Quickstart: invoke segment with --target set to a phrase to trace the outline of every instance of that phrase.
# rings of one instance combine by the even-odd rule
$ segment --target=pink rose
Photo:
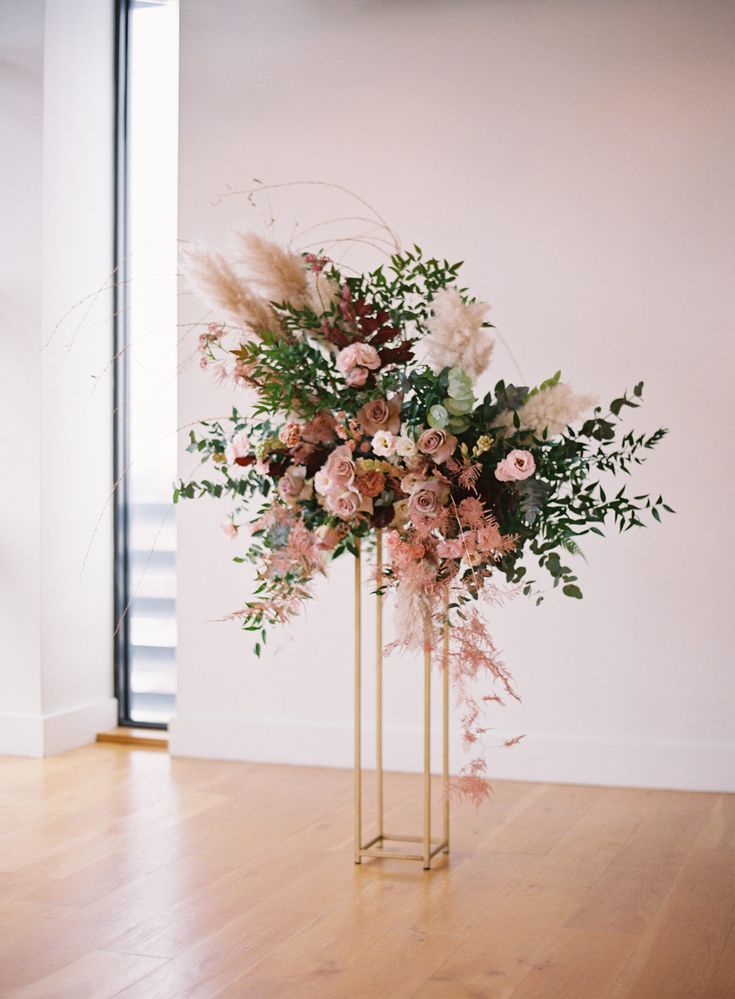
[[[347,375],[353,368],[361,367],[376,371],[381,365],[380,358],[375,348],[362,342],[358,342],[345,347],[337,354],[336,367],[342,374]]]
[[[448,484],[436,479],[431,479],[417,485],[412,491],[408,503],[409,516],[434,517],[438,513],[441,505],[446,502],[449,492]]]
[[[238,459],[250,458],[251,444],[249,436],[242,430],[235,434],[225,449],[225,456],[228,463],[232,465],[238,463]]]
[[[420,452],[429,456],[438,464],[445,462],[453,454],[458,442],[456,437],[439,428],[431,428],[424,431],[418,438],[417,445]]]
[[[351,387],[362,387],[366,381],[369,373],[367,368],[363,367],[355,367],[349,371],[346,377],[346,384]]]
[[[278,486],[279,495],[289,505],[293,505],[299,500],[310,499],[313,494],[313,483],[305,481],[306,471],[304,466],[292,467],[288,468],[279,481]]]
[[[357,418],[366,434],[373,436],[381,430],[387,431],[393,434],[397,434],[400,428],[400,414],[402,402],[402,394],[397,394],[389,400],[377,399],[367,403],[357,412]]]
[[[234,539],[238,534],[238,527],[232,522],[228,522],[221,525],[222,530],[226,536],[230,539]]]
[[[528,478],[535,472],[536,468],[533,456],[529,451],[516,449],[512,451],[502,460],[498,464],[495,470],[496,479],[503,482],[520,481]]]
[[[341,445],[331,453],[324,467],[325,476],[330,481],[329,489],[343,490],[353,484],[356,472],[356,467],[352,457],[352,452],[348,445]]]

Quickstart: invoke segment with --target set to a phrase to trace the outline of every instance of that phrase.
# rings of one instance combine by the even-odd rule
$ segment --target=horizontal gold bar
[[[408,860],[423,861],[423,855],[402,853],[398,852],[383,850],[370,849],[360,851],[360,855],[372,857],[379,859],[387,859]]]
[[[385,840],[390,840],[400,842],[419,842],[423,843],[423,837],[419,836],[400,834],[395,834],[385,833],[382,838]],[[435,843],[439,842],[439,837],[432,837],[430,842]]]
[[[376,836],[360,849],[360,856],[367,856],[379,859],[392,859],[424,861],[424,854],[412,854],[383,849],[382,844],[387,841],[404,842],[423,842],[423,838],[419,836],[410,836],[401,834],[391,835],[385,834],[381,836]],[[436,844],[430,853],[430,859],[442,851],[448,845],[446,838],[432,837],[432,843]],[[375,848],[374,843],[381,843],[379,847]]]

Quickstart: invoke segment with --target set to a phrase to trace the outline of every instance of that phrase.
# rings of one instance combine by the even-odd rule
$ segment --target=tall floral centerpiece
[[[482,396],[475,386],[493,358],[494,339],[486,305],[461,288],[460,264],[425,256],[418,247],[391,255],[387,262],[366,273],[350,276],[325,255],[296,253],[258,235],[244,232],[231,259],[204,247],[189,247],[184,265],[189,285],[217,317],[199,336],[200,366],[222,381],[252,390],[247,406],[191,432],[189,449],[213,467],[207,478],[178,482],[175,500],[212,495],[231,501],[226,531],[242,543],[235,560],[255,565],[258,584],[236,617],[253,636],[259,656],[269,627],[288,621],[301,611],[314,577],[378,528],[385,531],[386,558],[376,586],[395,592],[397,645],[434,647],[450,617],[448,668],[460,697],[463,740],[473,754],[452,787],[478,800],[488,791],[482,741],[484,704],[518,696],[486,626],[482,602],[497,600],[510,589],[540,602],[545,580],[573,600],[583,596],[572,562],[584,534],[602,534],[608,524],[624,532],[669,509],[661,499],[609,487],[612,476],[630,473],[665,436],[665,429],[642,435],[622,428],[622,416],[642,403],[642,382],[604,407],[564,383],[558,370],[532,388],[500,380]],[[483,676],[490,682],[483,695],[474,681]]]

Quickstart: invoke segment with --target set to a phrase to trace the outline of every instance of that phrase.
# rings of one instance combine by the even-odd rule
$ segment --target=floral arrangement
[[[256,639],[255,652],[260,654],[269,626],[292,619],[310,596],[310,583],[335,558],[384,529],[386,557],[375,586],[396,593],[396,645],[434,647],[450,620],[450,675],[460,695],[465,746],[477,748],[483,737],[483,703],[518,696],[485,624],[479,605],[517,591],[541,601],[540,571],[569,598],[583,597],[570,557],[579,553],[579,538],[612,522],[622,531],[642,525],[644,513],[660,521],[664,500],[608,489],[611,476],[630,472],[667,433],[662,429],[647,435],[621,431],[622,412],[641,405],[643,383],[603,407],[564,384],[558,371],[534,388],[500,382],[479,398],[475,385],[491,361],[494,344],[486,306],[460,286],[460,264],[425,257],[419,247],[392,254],[387,263],[351,277],[324,254],[299,254],[253,233],[242,233],[234,260],[199,245],[188,249],[184,266],[191,288],[218,316],[199,336],[200,365],[220,378],[253,391],[246,413],[233,408],[230,420],[207,421],[190,434],[190,449],[215,468],[211,478],[178,483],[174,499],[227,495],[233,506],[225,531],[233,538],[248,534],[247,548],[235,560],[254,564],[258,578],[254,594],[237,615]],[[487,792],[484,758],[476,753],[454,783],[455,789],[479,799]],[[492,687],[480,700],[473,680],[485,674]]]

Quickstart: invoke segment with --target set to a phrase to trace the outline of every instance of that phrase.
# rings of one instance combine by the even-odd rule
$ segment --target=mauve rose
[[[279,481],[278,486],[278,492],[282,499],[289,505],[295,504],[297,500],[310,499],[313,493],[313,482],[305,482],[306,469],[302,466],[288,468]]]
[[[351,486],[354,481],[356,471],[356,467],[352,457],[352,452],[348,445],[341,445],[331,453],[324,467],[325,474],[329,481],[331,490],[341,490]]]
[[[495,470],[496,479],[503,482],[520,481],[524,480],[531,476],[536,470],[535,461],[532,454],[525,450],[517,450],[512,451],[502,460],[498,464]]]
[[[346,520],[350,519],[368,502],[372,508],[372,501],[368,501],[354,488],[349,488],[341,492],[334,491],[327,497],[327,503],[329,508],[334,514],[342,519]]]
[[[439,428],[431,428],[424,431],[418,438],[417,445],[419,451],[430,456],[437,463],[443,463],[453,454],[458,442],[456,437]]]
[[[357,418],[366,434],[373,436],[380,430],[384,430],[396,435],[400,428],[400,413],[402,402],[402,395],[397,394],[389,400],[377,399],[367,403],[358,411]]]
[[[351,344],[340,351],[337,356],[336,367],[341,373],[347,375],[354,367],[361,367],[373,370],[378,369],[381,364],[379,356],[374,347],[361,342]]]
[[[232,439],[225,449],[225,456],[228,463],[232,465],[237,463],[238,459],[250,458],[251,444],[248,435],[243,431],[239,431]]]
[[[411,517],[418,515],[426,517],[436,516],[440,507],[448,497],[449,489],[448,484],[432,478],[416,486],[411,493],[408,503],[408,512]]]

